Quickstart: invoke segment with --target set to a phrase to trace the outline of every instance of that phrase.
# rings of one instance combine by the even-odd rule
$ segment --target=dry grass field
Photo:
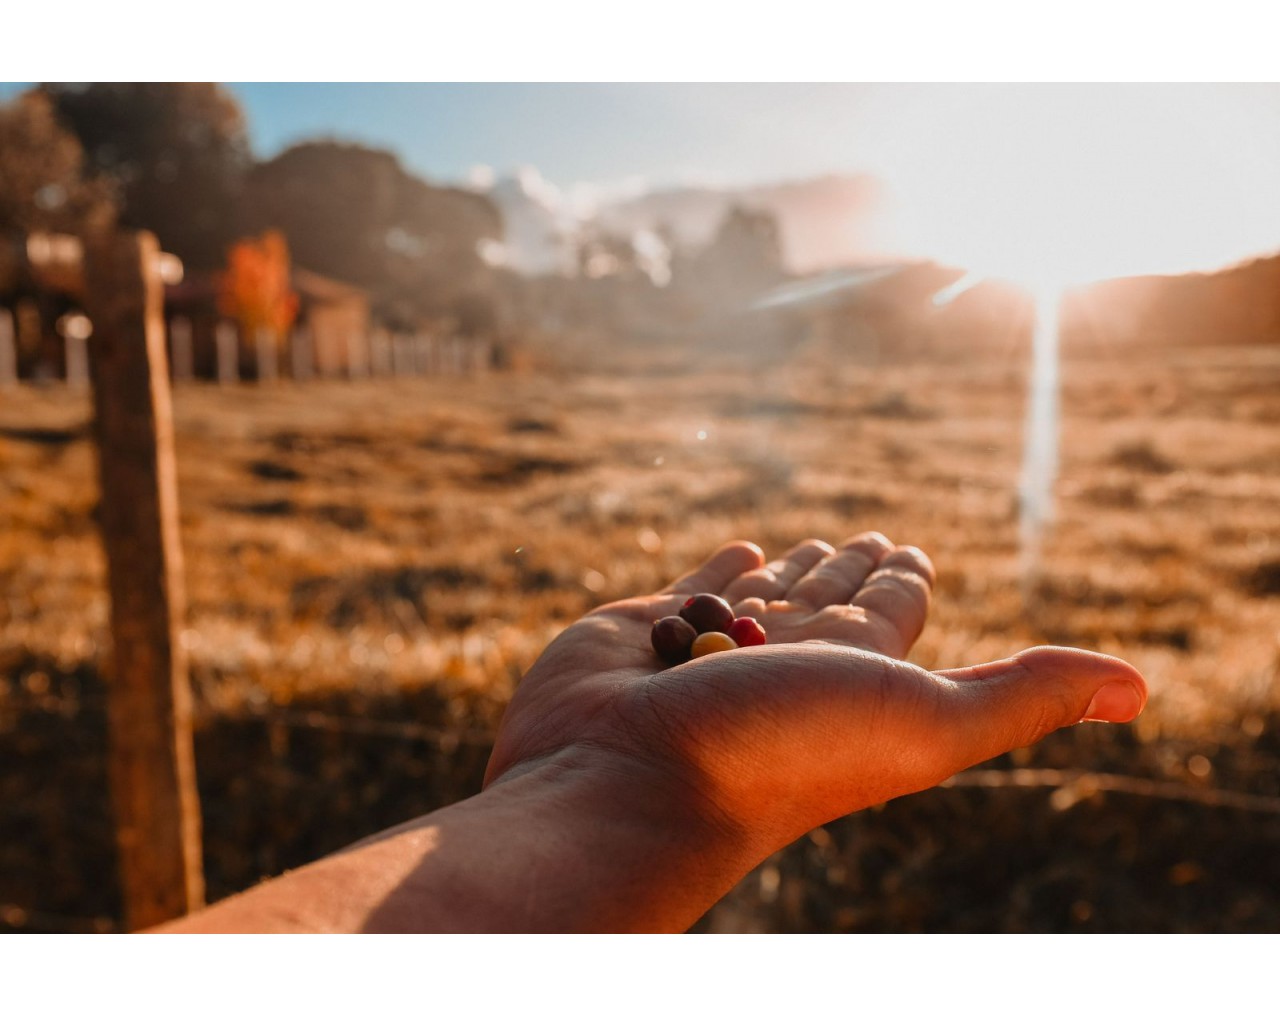
[[[1144,671],[1154,692],[1146,715],[1127,729],[1085,724],[936,789],[824,827],[763,864],[697,926],[702,931],[1277,931],[1280,923],[1280,347],[1136,353],[1065,363],[1058,515],[1035,583],[1022,586],[1015,510],[1026,390],[1021,362],[868,366],[811,352],[783,365],[704,365],[616,373],[579,370],[254,389],[182,388],[175,394],[181,511],[190,609],[184,640],[192,661],[209,898],[215,899],[386,825],[477,791],[493,726],[521,673],[560,627],[594,604],[661,585],[730,537],[750,537],[773,553],[808,535],[837,540],[870,527],[927,549],[940,571],[934,616],[911,659],[939,669],[997,657],[1045,641],[1121,654]],[[0,928],[66,930],[114,929],[120,909],[102,756],[106,596],[93,516],[97,496],[86,398],[53,387],[0,395]]]

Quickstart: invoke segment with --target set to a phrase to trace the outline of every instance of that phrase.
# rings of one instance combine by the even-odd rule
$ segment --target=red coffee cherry
[[[715,632],[727,632],[735,617],[731,606],[724,598],[708,593],[702,593],[690,597],[680,609],[679,615],[693,626],[698,633]]]
[[[691,647],[698,633],[689,622],[679,616],[666,616],[655,622],[651,630],[651,642],[656,653],[666,662],[673,665],[681,663],[690,659]]]
[[[749,617],[742,617],[736,619],[730,626],[727,633],[739,646],[747,646],[764,645],[768,640],[764,629],[756,619]]]

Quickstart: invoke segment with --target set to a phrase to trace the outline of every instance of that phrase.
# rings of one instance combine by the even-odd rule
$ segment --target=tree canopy
[[[224,263],[228,248],[239,232],[239,198],[251,159],[242,109],[228,91],[214,83],[97,83],[89,84],[44,84],[38,91],[52,103],[62,124],[80,140],[91,174],[115,187],[121,225],[154,231],[164,248],[178,255],[190,268],[213,269]]]
[[[293,322],[299,308],[299,299],[292,289],[290,279],[290,261],[287,241],[278,231],[269,231],[257,238],[247,238],[236,243],[229,252],[227,272],[222,274],[219,297],[219,310],[239,322],[242,328],[250,334],[264,327],[277,336],[283,335]]]
[[[293,256],[300,265],[370,290],[380,315],[391,323],[410,323],[424,315],[453,313],[460,298],[488,288],[489,272],[477,250],[482,240],[502,238],[501,216],[487,198],[464,190],[433,186],[407,172],[393,154],[354,144],[319,141],[300,144],[257,166],[249,173],[245,204],[248,227],[253,230],[278,229],[288,237]]]
[[[28,92],[0,106],[0,224],[0,234],[48,231],[79,234],[110,225],[115,213],[110,187],[104,181],[87,181],[83,175],[84,154],[78,139],[59,125],[51,101],[40,93]]]

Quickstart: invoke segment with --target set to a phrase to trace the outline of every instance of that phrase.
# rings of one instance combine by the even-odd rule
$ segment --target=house
[[[306,335],[308,361],[313,372],[327,377],[365,372],[369,364],[368,341],[372,326],[369,293],[357,287],[296,266],[292,267],[289,280],[300,301],[292,336],[282,337],[280,350],[284,364],[293,365],[291,343]],[[196,377],[213,378],[218,377],[216,329],[226,318],[218,309],[219,275],[207,272],[192,275],[165,289],[165,313],[168,324],[181,317],[189,322],[192,347],[192,366]],[[241,335],[238,344],[240,377],[254,377],[258,369],[254,337]]]
[[[328,278],[305,269],[294,267],[291,273],[291,285],[299,297],[298,327],[305,328],[310,339],[314,368],[319,375],[328,376],[367,372],[369,362],[368,339],[371,329],[370,300],[367,292],[349,284]]]

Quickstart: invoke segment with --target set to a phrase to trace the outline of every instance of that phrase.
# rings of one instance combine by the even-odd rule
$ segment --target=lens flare
[[[1068,283],[1053,279],[1049,273],[1029,273],[1024,280],[1009,280],[1029,294],[1033,301],[1032,361],[1029,379],[1022,461],[1017,489],[1020,567],[1024,601],[1029,604],[1040,569],[1044,536],[1054,517],[1054,492],[1059,466],[1060,418],[1060,308]],[[868,284],[891,275],[897,268],[884,268],[871,271],[830,272],[817,280],[809,280],[780,287],[757,300],[750,310],[823,303],[839,292],[847,299]],[[942,309],[979,284],[997,276],[972,270],[931,295],[932,306]]]
[[[1052,521],[1054,506],[1054,487],[1058,473],[1060,418],[1059,335],[1060,310],[1063,293],[1062,287],[1043,285],[1032,290],[1035,313],[1032,340],[1032,361],[1019,493],[1019,540],[1024,599],[1028,599],[1039,572],[1042,540],[1046,529]]]

